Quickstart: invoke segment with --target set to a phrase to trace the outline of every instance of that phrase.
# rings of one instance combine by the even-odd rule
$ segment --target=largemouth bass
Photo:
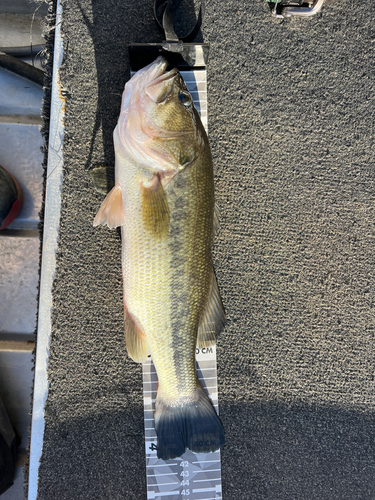
[[[214,451],[224,444],[224,433],[222,425],[211,402],[196,375],[195,346],[206,347],[213,344],[224,323],[224,311],[213,269],[211,249],[217,221],[215,210],[212,160],[207,136],[183,79],[176,68],[166,72],[168,62],[160,56],[155,62],[137,72],[125,86],[118,123],[114,131],[115,162],[115,185],[103,202],[93,225],[106,224],[111,228],[121,226],[125,330],[126,344],[129,355],[135,362],[143,362],[150,353],[156,369],[159,384],[155,405],[155,427],[157,434],[157,456],[164,460],[181,456],[187,448],[197,453]]]

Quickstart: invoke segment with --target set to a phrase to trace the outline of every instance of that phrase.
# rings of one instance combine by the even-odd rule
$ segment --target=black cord
[[[14,57],[21,57],[21,58],[34,56],[42,52],[45,46],[43,45],[34,45],[30,46],[8,47],[0,47],[0,52],[3,52]]]
[[[43,71],[28,64],[22,61],[11,55],[7,54],[3,52],[0,52],[0,66],[18,75],[28,79],[42,86],[44,81],[44,73]]]

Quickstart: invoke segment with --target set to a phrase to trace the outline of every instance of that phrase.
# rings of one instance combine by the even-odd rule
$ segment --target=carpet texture
[[[374,366],[375,330],[374,303],[375,275],[374,228],[375,220],[374,128],[375,88],[374,63],[375,35],[375,5],[373,1],[336,0],[311,19],[273,20],[266,1],[207,0],[201,38],[211,44],[208,72],[209,135],[216,169],[216,197],[221,210],[221,228],[214,244],[215,269],[229,321],[218,343],[218,374],[220,414],[226,433],[226,445],[222,452],[223,499],[228,500],[373,500],[375,496],[375,399]],[[50,391],[47,399],[45,439],[39,477],[39,499],[146,499],[141,368],[127,357],[124,338],[119,231],[91,227],[103,197],[95,191],[88,169],[98,165],[111,165],[114,161],[112,133],[117,121],[123,87],[129,76],[127,43],[161,41],[152,16],[151,0],[63,0],[64,61],[61,70],[61,84],[66,100],[63,189],[59,248],[54,286],[53,328],[49,364]]]

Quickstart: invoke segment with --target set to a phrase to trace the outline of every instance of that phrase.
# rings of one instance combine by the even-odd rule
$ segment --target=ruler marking
[[[207,461],[202,461],[192,462],[193,464],[206,463],[214,463],[219,462],[220,464],[220,460],[205,460]]]
[[[212,492],[216,492],[216,488],[199,488],[197,489],[192,489],[193,493],[197,493]]]
[[[208,479],[203,479],[201,480],[192,480],[193,483],[204,482],[208,481],[206,480]],[[210,479],[211,482],[216,481],[214,480],[220,481],[221,479],[222,478],[218,478],[214,479]],[[206,470],[206,472],[211,472],[208,470]]]
[[[209,370],[214,372],[216,370],[212,367],[206,367],[208,368],[201,367],[198,363],[198,369],[201,371],[205,371]],[[155,375],[156,378],[157,376],[157,375],[156,371],[151,371],[153,372],[148,372]],[[150,384],[150,381],[144,381],[143,384],[146,385]],[[156,380],[152,380],[151,383],[157,383],[157,378],[154,379]]]
[[[204,469],[196,471],[192,471],[192,472],[197,474],[202,473],[208,472],[221,471],[221,468],[217,469]]]
[[[152,491],[153,495],[152,497],[148,495],[148,498],[154,498],[164,496],[179,495],[179,491],[163,492]]]
[[[147,477],[153,477],[164,476],[168,476],[174,474],[175,474],[175,473],[171,471],[170,473],[165,473],[151,474],[147,474]],[[178,484],[177,482],[176,484]]]
[[[175,465],[179,465],[177,464],[152,464],[150,465],[146,465],[146,467],[173,467]]]
[[[179,486],[180,483],[176,482],[172,482],[174,483],[157,483],[152,486],[171,486],[169,485]]]
[[[215,497],[201,499],[204,500],[220,500],[222,499],[221,495],[220,497]]]

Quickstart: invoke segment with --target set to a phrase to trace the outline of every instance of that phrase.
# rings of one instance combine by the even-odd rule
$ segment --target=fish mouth
[[[163,81],[164,77],[170,73],[177,70],[173,69],[169,73],[165,73],[166,69],[167,69],[168,63],[167,59],[163,56],[159,56],[155,61],[138,72],[138,74],[144,78],[145,82],[145,87],[153,84],[160,80]]]
[[[165,72],[168,65],[168,62],[165,57],[159,56],[156,60],[151,63],[140,70],[126,83],[122,98],[121,110],[124,110],[129,107],[129,105],[132,100],[133,90],[138,86],[145,88],[146,86],[150,84],[155,80],[163,76]]]
[[[168,72],[164,73],[166,72],[161,73],[156,79],[149,83],[148,84],[147,86],[157,85],[158,84],[166,81],[170,79],[175,77],[178,72],[179,71],[175,68],[174,68]]]
[[[161,61],[158,63],[156,59],[155,63],[156,67],[154,73],[153,68],[150,68],[150,78],[147,78],[145,82],[144,89],[145,93],[156,103],[160,103],[166,100],[170,95],[173,89],[175,77],[176,77],[179,71],[175,68],[171,69],[169,72],[165,72],[168,63],[165,59],[161,57]]]

